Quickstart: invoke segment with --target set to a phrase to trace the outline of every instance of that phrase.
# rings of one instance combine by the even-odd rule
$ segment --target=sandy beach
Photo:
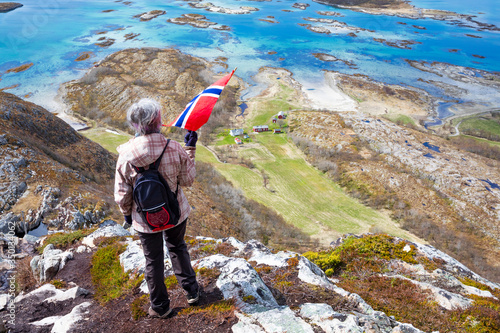
[[[335,73],[325,72],[324,77],[324,81],[320,83],[316,82],[303,82],[301,89],[304,94],[310,102],[310,107],[314,109],[325,109],[335,111],[354,111],[358,110],[358,103],[346,94],[339,88],[337,79]]]

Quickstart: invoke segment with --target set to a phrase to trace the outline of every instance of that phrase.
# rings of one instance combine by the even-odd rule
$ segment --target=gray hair
[[[160,104],[156,101],[152,99],[144,98],[135,103],[128,109],[127,114],[127,120],[131,127],[138,133],[143,135],[152,133],[156,133],[160,132],[161,124],[161,108]]]

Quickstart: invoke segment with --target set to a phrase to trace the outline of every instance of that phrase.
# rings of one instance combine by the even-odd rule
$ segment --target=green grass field
[[[98,143],[103,147],[109,151],[116,154],[117,153],[116,148],[120,145],[128,141],[131,137],[130,135],[121,133],[120,134],[116,134],[106,130],[105,128],[90,128],[92,129],[78,132],[80,133],[89,139]]]
[[[199,146],[197,159],[211,164],[237,187],[242,189],[247,197],[273,208],[289,222],[315,238],[328,242],[345,233],[363,233],[375,228],[400,237],[412,239],[411,235],[398,228],[390,218],[366,206],[345,194],[339,186],[327,178],[319,171],[307,163],[299,150],[286,140],[286,135],[274,135],[270,133],[259,134],[256,140],[263,146],[258,148],[241,149],[240,155],[246,158],[250,158],[256,167],[251,169],[238,165],[217,162],[212,153]],[[268,189],[263,187],[262,169],[269,177]]]
[[[231,145],[236,144],[235,139],[236,138],[230,135],[228,133],[227,136],[225,136],[221,137],[219,141],[218,140],[216,144],[217,146],[224,145]]]
[[[270,132],[249,134],[254,144],[240,146],[238,152],[240,156],[251,160],[255,165],[254,170],[238,165],[218,162],[210,151],[202,147],[198,148],[197,159],[211,164],[235,186],[243,190],[246,196],[276,210],[284,219],[325,244],[329,243],[344,233],[363,233],[374,229],[411,240],[417,240],[414,236],[399,228],[389,216],[365,206],[357,200],[346,195],[342,189],[318,170],[307,163],[303,154],[288,138],[286,134],[274,134]],[[280,111],[298,107],[288,100],[292,91],[280,91],[278,100],[262,100],[254,104],[253,109],[246,120],[246,128],[250,130],[253,125],[271,125],[271,117]],[[262,171],[269,177],[269,184],[264,189]]]
[[[472,118],[464,120],[460,125],[459,128],[460,131],[471,130],[482,130],[488,133],[500,136],[500,122],[495,119],[488,119],[480,117]]]

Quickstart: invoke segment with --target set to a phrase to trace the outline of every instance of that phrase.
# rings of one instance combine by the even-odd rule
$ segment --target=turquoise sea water
[[[384,82],[420,87],[438,96],[444,92],[424,81],[431,80],[443,80],[437,75],[423,72],[408,65],[405,59],[434,62],[442,62],[490,71],[500,71],[500,31],[478,31],[473,28],[430,19],[415,20],[383,15],[377,16],[335,8],[309,1],[301,1],[310,5],[305,11],[291,7],[297,1],[275,0],[262,2],[250,1],[209,1],[213,4],[228,8],[255,7],[260,10],[247,14],[235,15],[216,13],[190,7],[187,1],[163,1],[159,3],[143,0],[136,0],[130,3],[103,1],[23,0],[24,7],[0,15],[0,75],[0,88],[19,85],[6,91],[23,96],[56,112],[58,107],[53,101],[60,83],[81,77],[95,62],[118,50],[133,47],[173,47],[190,54],[207,58],[226,57],[229,68],[238,67],[237,75],[251,82],[251,78],[261,66],[282,67],[291,70],[299,81],[322,83],[324,70],[364,74]],[[464,14],[476,15],[478,21],[500,26],[499,0],[476,0],[472,9],[466,0],[417,0],[412,3],[420,7],[455,11]],[[313,32],[298,24],[325,25],[304,20],[304,18],[331,18],[355,27],[372,30],[356,32],[356,38],[347,34],[351,31],[339,30],[327,35]],[[186,13],[203,14],[211,21],[232,27],[230,31],[196,28],[168,23],[166,19],[178,17]],[[132,16],[154,9],[166,10],[167,14],[143,23]],[[480,91],[469,97],[500,105],[500,92],[490,91],[483,95]],[[410,45],[411,49],[400,49],[378,42],[373,39],[381,38],[392,42],[411,40],[422,44]],[[312,56],[316,52],[328,54],[350,62],[356,66],[349,66],[340,61],[324,62]],[[33,62],[33,67],[23,73],[5,73],[6,69]],[[103,36],[117,40],[112,46],[104,49],[94,44]],[[87,61],[75,62],[79,54],[86,51],[94,52],[93,57]],[[343,17],[322,16],[316,12],[325,10],[339,12]],[[130,33],[140,34],[136,39],[126,40],[124,36]],[[279,23],[263,22],[271,16]],[[450,101],[454,96],[443,96],[443,100]],[[95,34],[104,30],[107,34]]]

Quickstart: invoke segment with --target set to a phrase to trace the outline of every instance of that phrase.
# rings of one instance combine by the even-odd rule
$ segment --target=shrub
[[[452,141],[457,148],[479,155],[496,160],[500,160],[500,147],[496,146],[493,146],[486,142],[477,141],[477,140],[470,138],[460,136],[458,137],[454,137]]]
[[[430,292],[422,290],[416,285],[411,282],[402,279],[376,276],[370,276],[365,279],[344,280],[338,285],[343,288],[359,295],[376,310],[385,312],[389,316],[394,316],[396,320],[410,323],[422,330],[427,331],[431,331],[436,329],[437,322],[441,320],[437,305],[428,301],[427,296]]]
[[[142,318],[147,316],[147,314],[145,310],[144,309],[145,305],[149,303],[149,299],[148,295],[140,295],[142,296],[138,297],[131,303],[130,308],[133,320],[138,320]]]
[[[53,279],[55,280],[51,280],[49,283],[53,285],[58,289],[62,289],[67,288],[67,283],[65,281],[57,279]]]
[[[342,252],[353,249],[360,254],[364,254],[370,257],[377,257],[388,260],[393,259],[398,259],[413,264],[418,264],[415,258],[416,254],[416,249],[414,245],[410,245],[405,241],[396,241],[394,237],[384,234],[380,234],[376,235],[365,235],[360,238],[350,237],[336,250]]]
[[[266,265],[260,265],[256,267],[255,268],[256,272],[260,275],[264,274],[268,274],[274,269],[270,266]]]
[[[496,332],[500,330],[500,290],[496,290],[469,278],[460,278],[462,282],[493,293],[498,299],[475,296],[467,296],[474,300],[473,305],[465,309],[458,309],[450,311],[445,310],[429,298],[430,292],[422,289],[410,281],[394,277],[382,276],[389,260],[398,259],[412,264],[421,263],[427,268],[434,269],[441,266],[442,262],[416,256],[416,249],[403,241],[397,242],[393,237],[386,235],[367,235],[360,238],[350,237],[346,239],[342,245],[329,251],[304,253],[304,255],[321,267],[329,277],[337,271],[340,281],[338,285],[350,292],[359,294],[368,304],[378,311],[382,311],[399,321],[407,322],[424,331],[463,332]]]
[[[290,257],[287,261],[288,266],[291,267],[297,267],[299,263],[299,260],[297,256],[291,258]]]
[[[330,270],[335,270],[340,267],[342,261],[339,255],[334,251],[326,251],[314,252],[310,251],[303,254],[303,256],[307,258],[314,263],[320,267],[323,271]]]
[[[416,254],[416,250],[414,246],[409,246],[406,241],[401,241],[397,242],[393,237],[385,234],[379,234],[377,235],[365,235],[361,238],[357,238],[352,236],[346,239],[343,244],[336,248],[323,251],[315,252],[310,251],[302,254],[307,258],[316,264],[324,271],[328,271],[327,276],[331,276],[342,269],[343,272],[350,274],[360,274],[363,272],[381,272],[385,269],[388,260],[397,259],[413,264],[419,263],[415,258]]]
[[[41,254],[47,245],[52,244],[58,248],[65,248],[75,243],[81,239],[87,236],[96,230],[96,228],[91,228],[89,229],[85,229],[77,230],[73,232],[69,233],[61,232],[63,233],[55,233],[46,237],[44,241],[43,245],[36,249]]]

